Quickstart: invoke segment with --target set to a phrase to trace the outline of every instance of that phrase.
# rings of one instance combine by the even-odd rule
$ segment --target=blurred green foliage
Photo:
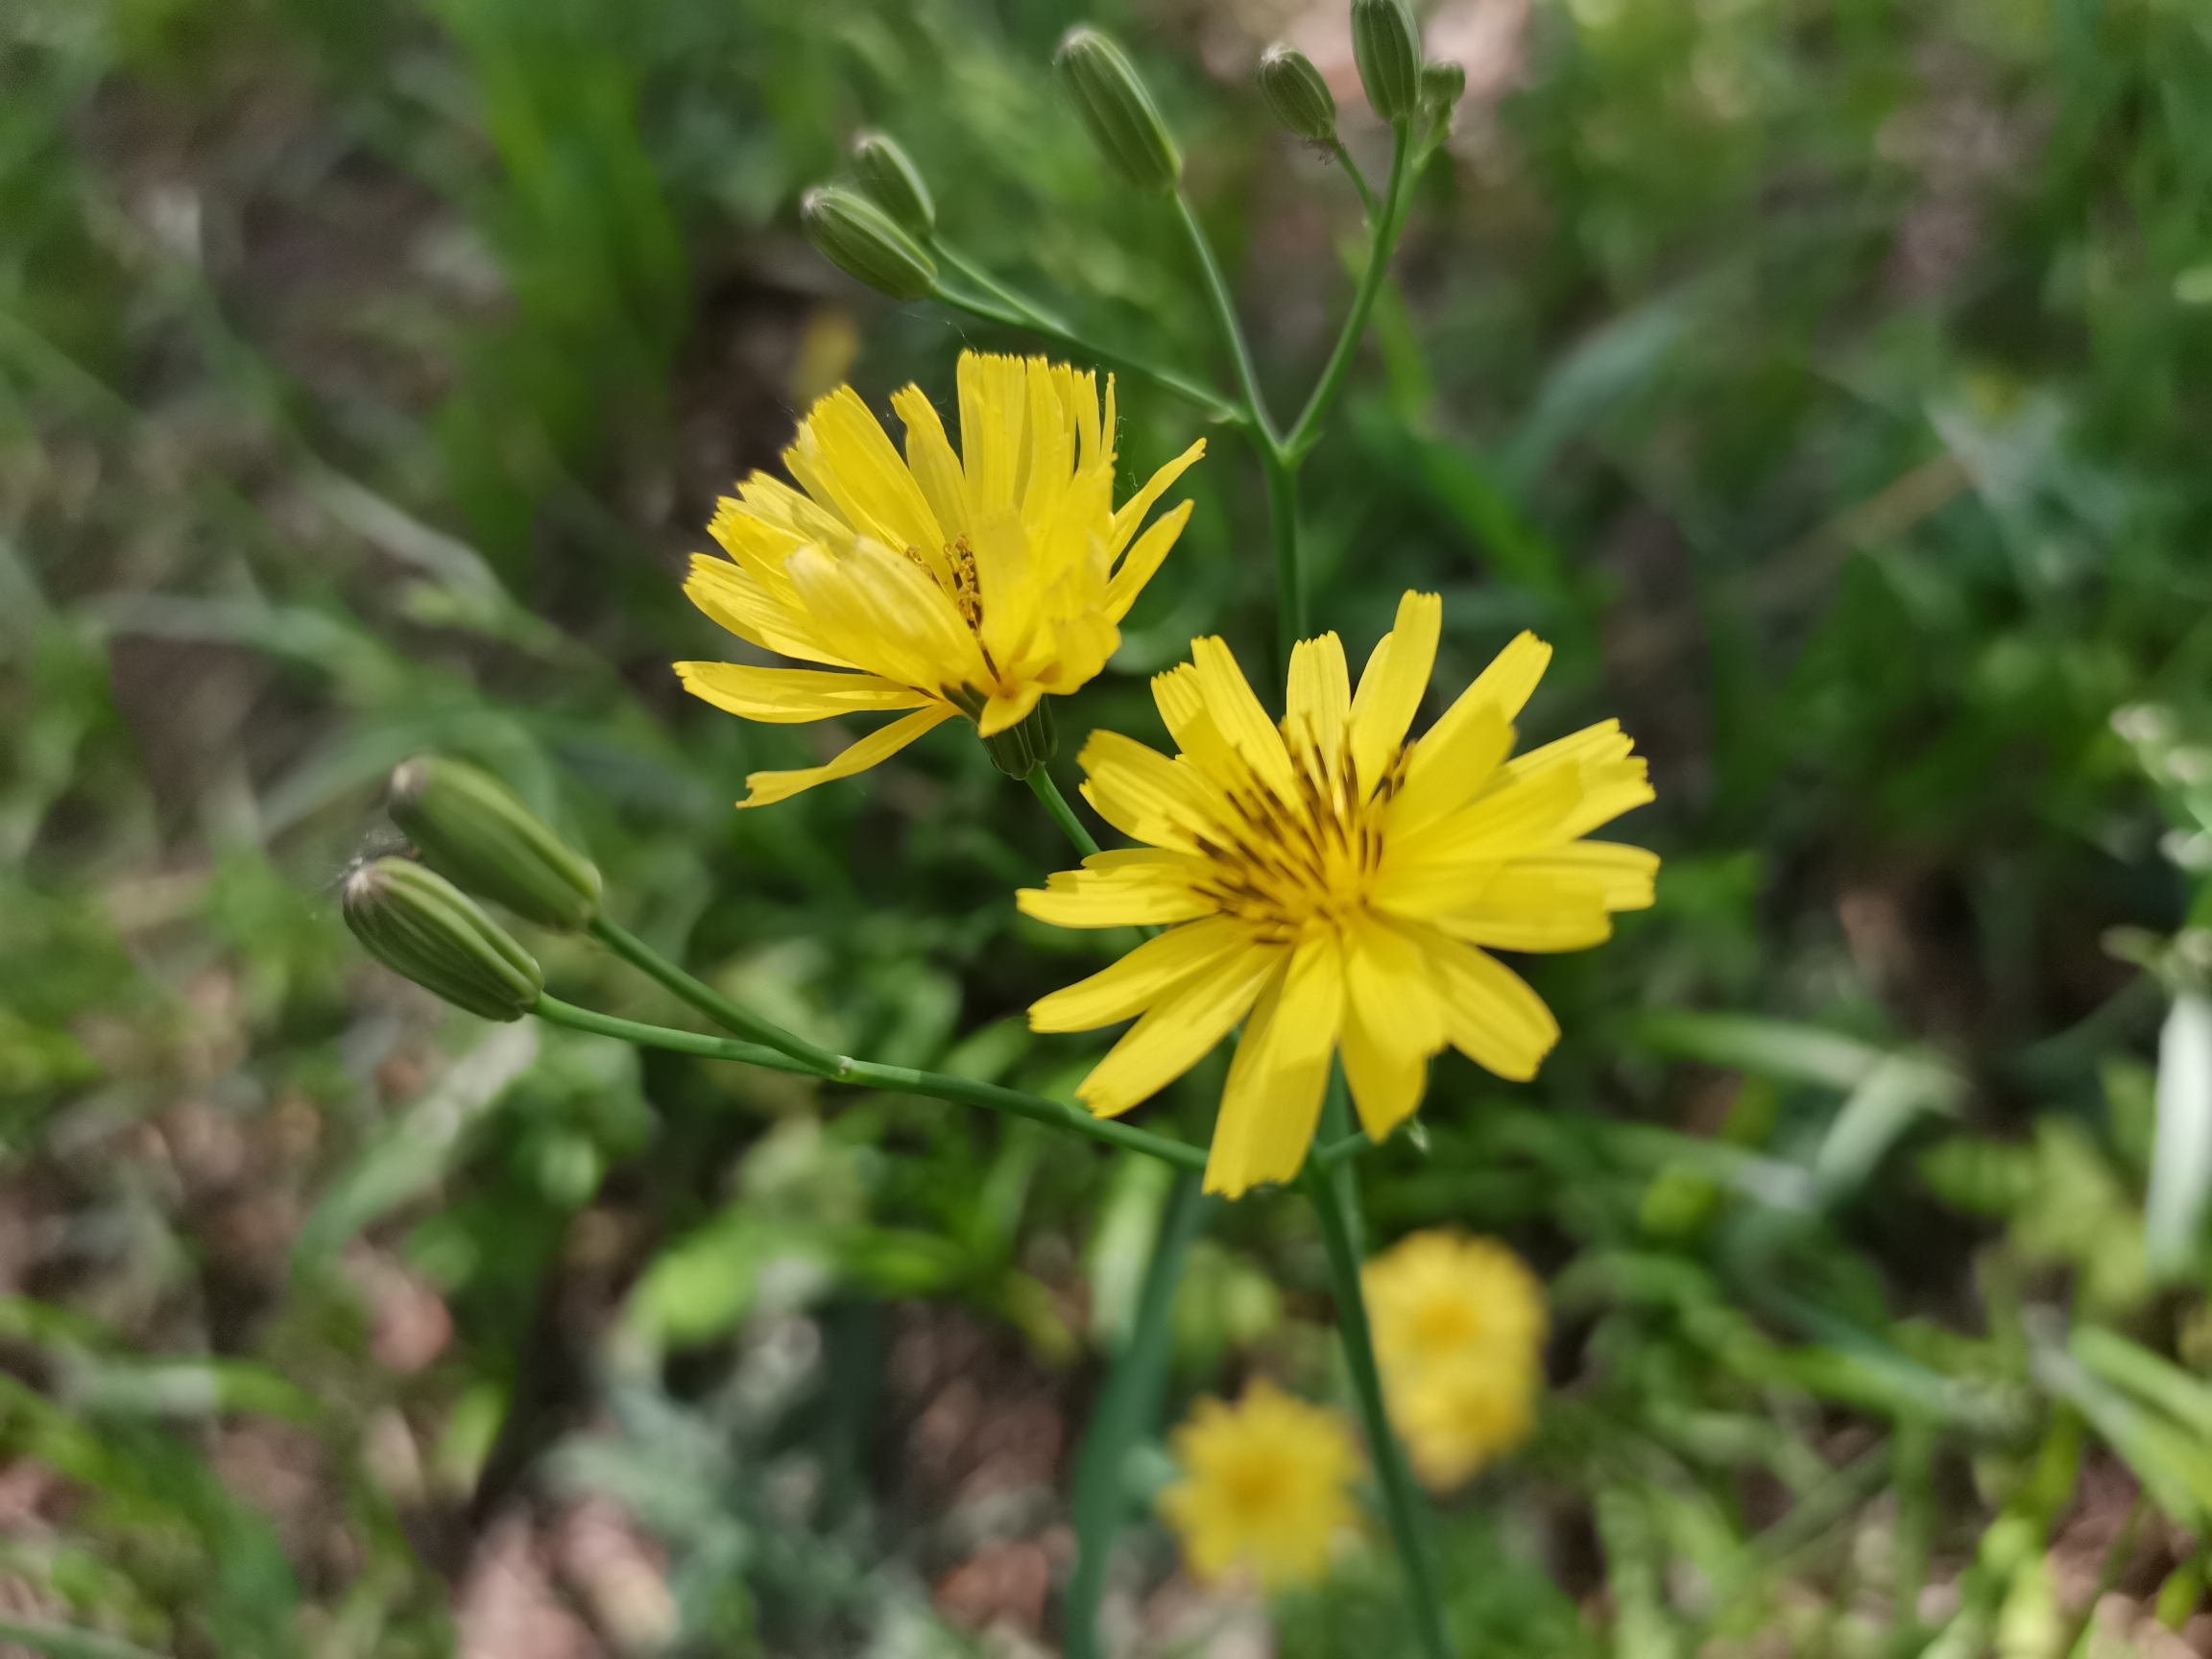
[[[328,896],[396,760],[436,747],[493,767],[602,863],[624,921],[785,1025],[848,1051],[1067,1095],[1094,1047],[1027,1034],[1018,1010],[1124,946],[1020,922],[1010,891],[1063,860],[1050,825],[955,732],[868,779],[737,816],[744,772],[809,758],[804,735],[682,706],[665,663],[726,648],[675,589],[718,489],[775,456],[800,405],[848,373],[877,400],[910,375],[941,395],[972,328],[854,292],[805,252],[793,205],[864,123],[908,145],[960,243],[1114,337],[1193,365],[1210,350],[1166,219],[1102,176],[1045,69],[1066,0],[21,0],[0,12],[0,1264],[6,1639],[54,1653],[439,1654],[500,1518],[611,1498],[660,1551],[667,1608],[561,1569],[610,1651],[963,1651],[927,1590],[979,1548],[1048,1533],[1064,1462],[1051,1441],[991,1503],[962,1496],[958,1414],[1073,1425],[1140,1279],[1162,1192],[1126,1166],[950,1110],[443,1014],[349,949]],[[1445,592],[1444,692],[1524,625],[1561,647],[1524,742],[1617,711],[1652,759],[1661,800],[1631,831],[1668,855],[1658,906],[1604,951],[1534,965],[1568,1040],[1527,1089],[1439,1062],[1423,1123],[1363,1166],[1377,1232],[1447,1222],[1511,1238],[1553,1285],[1555,1388],[1537,1445],[1446,1506],[1453,1613],[1470,1653],[2061,1654],[2080,1632],[2080,1566],[2177,1625],[2201,1593],[2212,1343],[2201,1232],[2147,1244],[2144,1193],[2212,1117],[2212,1070],[2156,1034],[2202,987],[2212,801],[2212,31],[2177,0],[1546,0],[1503,45],[1423,200],[1352,398],[1308,473],[1316,613],[1363,654],[1407,585]],[[1306,383],[1344,293],[1350,192],[1265,124],[1238,7],[1113,7],[1176,128],[1272,376]],[[1333,1390],[1317,1240],[1295,1200],[1255,1198],[1217,1218],[1177,1308],[1177,1390],[1224,1389],[1255,1366]],[[1115,664],[1060,723],[1158,735],[1143,680],[1210,630],[1263,661],[1271,589],[1257,473],[1226,440],[1191,479],[1200,511]],[[1374,1551],[1283,1609],[1286,1654],[1394,1653],[1408,1638]],[[534,939],[562,996],[669,1021],[676,1007],[574,940]],[[1124,382],[1123,464],[1140,476],[1199,432],[1187,411]],[[1198,1139],[1220,1077],[1204,1070],[1151,1110]],[[2152,1518],[2102,1556],[2138,1482]]]

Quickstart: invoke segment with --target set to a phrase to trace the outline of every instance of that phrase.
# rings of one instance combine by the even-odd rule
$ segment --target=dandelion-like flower
[[[1235,1407],[1205,1398],[1171,1436],[1171,1451],[1185,1477],[1164,1490],[1157,1501],[1162,1517],[1178,1535],[1194,1576],[1211,1580],[1242,1566],[1268,1591],[1321,1577],[1334,1541],[1357,1524],[1349,1489],[1359,1469],[1359,1456],[1349,1430],[1339,1413],[1293,1398],[1263,1378],[1253,1381]]]
[[[1437,1229],[1412,1235],[1367,1263],[1362,1281],[1390,1415],[1421,1480],[1439,1491],[1460,1485],[1492,1459],[1523,1443],[1532,1428],[1548,1318],[1541,1284],[1514,1254],[1495,1240]]]
[[[965,352],[957,373],[962,450],[956,453],[930,400],[911,384],[892,399],[906,431],[903,458],[857,393],[845,386],[815,404],[782,457],[799,489],[757,472],[721,504],[709,530],[729,557],[697,556],[685,591],[711,619],[753,644],[822,668],[678,662],[686,689],[719,708],[757,722],[803,723],[860,712],[911,710],[818,768],[752,774],[745,806],[762,805],[877,764],[947,719],[965,714],[987,740],[1017,727],[1047,694],[1072,693],[1095,675],[1119,643],[1118,624],[1172,546],[1191,510],[1187,500],[1138,535],[1147,512],[1205,446],[1197,442],[1115,509],[1115,400],[1110,377],[1101,408],[1094,375],[1060,364]]]
[[[1107,821],[1145,847],[1102,853],[1018,898],[1025,914],[1070,928],[1167,924],[1167,930],[1102,972],[1033,1004],[1030,1022],[1041,1032],[1081,1031],[1142,1016],[1076,1091],[1094,1114],[1113,1117],[1150,1097],[1246,1020],[1221,1104],[1204,1186],[1231,1195],[1297,1174],[1314,1132],[1333,1051],[1339,1050],[1363,1129],[1379,1141],[1419,1105],[1431,1057],[1449,1044],[1503,1078],[1529,1079],[1559,1035],[1553,1016],[1527,983],[1482,949],[1565,952],[1607,939],[1611,912],[1649,905],[1658,859],[1643,849],[1582,839],[1590,830],[1651,798],[1644,764],[1612,720],[1509,760],[1513,725],[1551,655],[1531,634],[1518,637],[1418,742],[1407,736],[1431,677],[1442,615],[1438,596],[1408,592],[1352,694],[1344,653],[1334,633],[1296,646],[1283,721],[1270,722],[1227,647],[1216,637],[1193,640],[1192,661],[1154,679],[1155,700],[1181,752],[1172,759],[1110,731],[1094,733],[1082,755],[1086,797]]]

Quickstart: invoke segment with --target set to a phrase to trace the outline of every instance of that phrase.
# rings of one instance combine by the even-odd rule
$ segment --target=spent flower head
[[[1349,1493],[1361,1462],[1349,1428],[1340,1413],[1295,1399],[1262,1377],[1251,1382],[1236,1406],[1203,1398],[1171,1437],[1171,1450],[1185,1476],[1161,1493],[1156,1503],[1162,1517],[1179,1538],[1193,1576],[1211,1581],[1241,1567],[1270,1591],[1321,1577],[1336,1539],[1356,1528],[1358,1516]]]
[[[1097,674],[1119,642],[1118,624],[1172,547],[1191,510],[1187,500],[1138,534],[1150,508],[1206,446],[1198,441],[1115,508],[1115,390],[1109,377],[1101,406],[1095,376],[1062,364],[963,352],[957,367],[961,448],[956,452],[933,405],[915,385],[892,398],[906,430],[903,458],[858,394],[844,386],[816,404],[782,457],[799,489],[757,472],[721,504],[710,530],[729,557],[696,556],[685,592],[705,613],[750,643],[820,668],[684,661],[675,667],[693,695],[749,720],[793,724],[872,711],[908,711],[818,768],[752,774],[745,806],[761,805],[877,764],[945,720],[964,715],[988,741],[1032,717],[1043,696],[1072,693]]]
[[[1496,1240],[1435,1229],[1411,1235],[1366,1264],[1362,1280],[1389,1411],[1419,1479],[1439,1491],[1459,1485],[1497,1456],[1522,1444],[1531,1430],[1549,1322],[1541,1285],[1516,1255]]]
[[[1033,1029],[1067,1033],[1141,1017],[1076,1091],[1094,1114],[1118,1116],[1167,1085],[1244,1021],[1214,1131],[1205,1187],[1230,1195],[1297,1175],[1313,1135],[1333,1053],[1339,1050],[1363,1128],[1379,1141],[1420,1104],[1430,1057],[1449,1045],[1506,1079],[1529,1079],[1559,1034],[1549,1009],[1522,979],[1483,949],[1567,952],[1609,938],[1611,912],[1649,905],[1658,859],[1642,849],[1582,839],[1590,830],[1651,798],[1644,764],[1612,720],[1512,759],[1513,725],[1551,655],[1531,634],[1517,637],[1420,740],[1407,736],[1431,678],[1442,616],[1437,596],[1408,592],[1353,694],[1341,643],[1330,633],[1294,650],[1285,719],[1271,722],[1223,641],[1195,639],[1192,661],[1154,679],[1155,700],[1181,753],[1171,759],[1114,732],[1094,733],[1082,755],[1086,797],[1106,820],[1144,847],[1100,854],[1018,897],[1025,914],[1069,928],[1165,924],[1169,929],[1100,973],[1032,1005]]]

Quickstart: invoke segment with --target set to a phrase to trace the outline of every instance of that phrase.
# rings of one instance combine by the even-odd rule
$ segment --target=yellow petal
[[[1166,925],[1212,915],[1219,908],[1215,901],[1196,891],[1192,884],[1210,874],[1206,861],[1184,854],[1140,849],[1099,854],[1086,860],[1084,870],[1052,874],[1045,890],[1022,889],[1016,896],[1021,911],[1038,920],[1065,927],[1100,927]]]
[[[1418,831],[1395,833],[1386,843],[1378,890],[1389,890],[1393,908],[1401,902],[1396,882],[1419,873],[1430,874],[1467,864],[1493,864],[1555,844],[1567,836],[1563,826],[1583,801],[1582,777],[1576,768],[1559,766],[1508,780],[1504,784]]]
[[[803,723],[855,712],[914,709],[939,701],[929,695],[874,675],[741,665],[720,662],[678,662],[674,666],[688,692],[729,712],[765,723]]]
[[[1558,1025],[1544,1003],[1521,978],[1486,953],[1432,931],[1413,933],[1424,950],[1428,971],[1441,997],[1449,1041],[1478,1064],[1505,1079],[1523,1082],[1534,1076],[1543,1057],[1558,1040]]]
[[[1422,950],[1403,932],[1378,921],[1369,921],[1348,938],[1345,961],[1346,1005],[1341,1055],[1360,1122],[1372,1140],[1381,1141],[1418,1105],[1426,1085],[1428,1059],[1447,1042],[1443,1007],[1427,973]]]
[[[972,520],[964,470],[933,404],[918,386],[910,385],[893,396],[893,407],[906,430],[905,454],[907,465],[929,506],[943,537],[950,541],[968,534]]]
[[[1654,901],[1654,883],[1660,861],[1658,855],[1644,849],[1616,843],[1577,840],[1527,858],[1515,860],[1511,868],[1530,874],[1589,878],[1598,882],[1605,908],[1616,911],[1647,908]]]
[[[1174,997],[1154,1005],[1117,1044],[1075,1093],[1097,1117],[1114,1117],[1145,1100],[1203,1058],[1248,1011],[1278,962],[1289,953],[1285,947],[1245,944],[1216,960],[1206,972],[1187,976]]]
[[[1108,583],[1105,612],[1116,622],[1122,620],[1172,549],[1191,515],[1195,503],[1186,500],[1166,514],[1143,533],[1123,558]]]
[[[1216,637],[1192,640],[1192,662],[1207,714],[1244,764],[1261,781],[1286,801],[1296,798],[1296,781],[1280,733],[1265,712],[1227,645]]]
[[[994,736],[1019,723],[1032,711],[1045,693],[1046,687],[1035,682],[1029,682],[1009,692],[995,692],[987,700],[977,723],[978,735],[985,737]]]
[[[1464,704],[1457,705],[1414,745],[1405,782],[1388,804],[1388,835],[1401,838],[1434,823],[1472,800],[1492,783],[1512,744],[1514,733],[1494,705],[1482,704],[1463,713]]]
[[[1293,649],[1287,680],[1286,704],[1283,733],[1293,753],[1317,781],[1335,779],[1351,701],[1348,668],[1339,637],[1333,631],[1317,638],[1298,642]]]
[[[1605,941],[1613,932],[1602,883],[1596,878],[1534,874],[1518,860],[1503,867],[1487,883],[1479,899],[1463,906],[1432,913],[1429,919],[1439,930],[1471,944],[1524,952],[1562,952],[1586,949]]]
[[[902,684],[936,687],[985,684],[990,680],[975,640],[936,582],[910,559],[865,539],[841,562],[811,545],[793,555],[785,568],[824,640],[849,661]]]
[[[753,807],[773,804],[821,783],[853,776],[882,761],[958,712],[948,705],[936,704],[919,710],[854,743],[830,763],[811,769],[753,773],[747,777],[749,795],[738,806]]]
[[[1344,976],[1339,945],[1333,935],[1319,935],[1301,942],[1270,981],[1240,1041],[1224,1092],[1203,1182],[1204,1190],[1238,1197],[1257,1184],[1288,1181],[1298,1174],[1314,1133],[1340,1023],[1344,998]]]
[[[957,366],[962,454],[972,514],[1014,508],[1025,414],[1025,369],[1021,358],[964,351]]]
[[[1224,789],[1242,788],[1249,772],[1209,714],[1196,668],[1186,662],[1153,677],[1151,684],[1156,704],[1182,755],[1212,782]]]
[[[1040,356],[1027,360],[1027,454],[1021,513],[1024,522],[1040,526],[1054,517],[1061,495],[1067,491],[1074,464],[1076,442],[1071,405],[1073,371],[1067,365],[1052,365]]]
[[[1108,541],[1109,554],[1118,555],[1129,543],[1150,509],[1182,473],[1206,454],[1206,441],[1200,438],[1180,455],[1157,470],[1146,483],[1115,513]]]
[[[775,595],[746,570],[729,561],[703,555],[694,556],[690,577],[684,588],[686,597],[710,619],[743,639],[780,654],[843,668],[853,665],[823,642],[812,623],[794,598],[788,602]]]
[[[1143,944],[1104,970],[1038,1000],[1029,1010],[1031,1030],[1054,1033],[1088,1030],[1134,1017],[1173,993],[1184,981],[1212,971],[1248,947],[1249,933],[1232,919],[1215,916],[1175,927]]]
[[[974,563],[981,612],[980,626],[984,647],[1002,673],[1024,658],[1041,617],[1042,577],[1029,531],[1022,517],[1007,508],[979,514],[972,526],[970,541]]]
[[[1352,754],[1361,792],[1372,793],[1405,738],[1424,697],[1432,672],[1441,621],[1440,595],[1408,591],[1401,599],[1393,631],[1380,641],[1364,669],[1351,713]]]
[[[1186,853],[1198,851],[1190,831],[1212,822],[1218,801],[1193,767],[1170,759],[1122,734],[1102,730],[1093,733],[1078,759],[1088,778],[1081,792],[1107,821],[1136,841]]]
[[[1493,706],[1508,723],[1518,718],[1551,661],[1553,648],[1527,630],[1511,640],[1471,685],[1461,700],[1475,707]]]
[[[938,554],[947,540],[915,479],[872,411],[852,388],[846,385],[817,402],[782,458],[791,474],[818,501],[837,512],[856,532],[902,550],[911,547],[926,557]]]

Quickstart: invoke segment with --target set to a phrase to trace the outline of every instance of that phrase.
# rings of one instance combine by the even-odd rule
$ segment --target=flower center
[[[1248,1455],[1236,1459],[1220,1472],[1220,1489],[1229,1506],[1246,1520],[1266,1518],[1279,1507],[1285,1498],[1284,1483],[1279,1466],[1271,1459]]]
[[[1463,1297],[1441,1295],[1428,1298],[1417,1310],[1411,1324],[1412,1346],[1431,1357],[1448,1355],[1475,1341],[1481,1334],[1481,1320],[1473,1306]]]
[[[1291,754],[1296,781],[1294,798],[1286,800],[1257,774],[1248,776],[1247,787],[1229,791],[1237,821],[1220,841],[1199,834],[1196,844],[1214,868],[1197,887],[1228,913],[1253,926],[1271,943],[1292,943],[1313,923],[1341,928],[1365,908],[1369,888],[1382,860],[1383,812],[1402,779],[1407,747],[1394,753],[1371,800],[1358,783],[1347,733],[1331,763],[1311,733],[1286,720],[1281,729]]]

